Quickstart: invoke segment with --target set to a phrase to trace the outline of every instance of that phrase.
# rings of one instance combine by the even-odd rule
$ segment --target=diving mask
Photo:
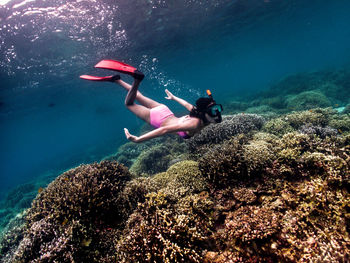
[[[207,110],[207,113],[212,117],[218,116],[223,110],[223,108],[221,104],[215,104],[210,106],[209,106]]]

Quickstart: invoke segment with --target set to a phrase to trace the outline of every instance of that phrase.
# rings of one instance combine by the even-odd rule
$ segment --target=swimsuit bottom
[[[174,116],[174,114],[167,106],[162,104],[163,105],[160,105],[151,109],[150,110],[150,123],[153,127],[158,128],[160,127],[165,120],[172,116]],[[176,133],[184,139],[188,139],[189,137],[187,133],[183,131],[181,131]]]

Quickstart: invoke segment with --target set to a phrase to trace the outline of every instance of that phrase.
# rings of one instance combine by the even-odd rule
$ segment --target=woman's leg
[[[136,79],[134,81],[132,86],[129,84],[119,79],[120,80],[116,80],[116,84],[117,83],[123,87],[128,91],[125,102],[126,106],[128,106],[128,104],[133,104],[135,100],[135,99],[142,105],[150,109],[158,106],[161,105],[161,104],[143,95],[138,91],[138,87],[141,81]]]

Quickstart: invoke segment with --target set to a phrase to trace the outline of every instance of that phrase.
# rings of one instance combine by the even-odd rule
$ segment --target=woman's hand
[[[169,90],[165,89],[165,91],[167,95],[167,97],[164,97],[169,100],[173,100],[174,98],[174,96]]]
[[[139,138],[140,137],[135,136],[130,134],[127,128],[124,128],[124,131],[127,139],[133,142],[137,143]]]

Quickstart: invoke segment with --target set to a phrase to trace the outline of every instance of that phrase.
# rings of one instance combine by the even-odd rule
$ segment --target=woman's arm
[[[194,106],[186,101],[178,97],[177,97],[170,92],[169,90],[165,89],[165,91],[167,95],[166,99],[173,100],[177,102],[183,106],[189,111],[191,111],[192,110]]]
[[[138,143],[144,141],[170,133],[180,131],[189,131],[197,129],[200,124],[200,120],[198,119],[193,119],[192,121],[188,121],[185,123],[172,125],[161,127],[158,128],[154,130],[140,136],[137,136],[131,135],[128,129],[124,128],[124,131],[127,139],[134,142]]]

